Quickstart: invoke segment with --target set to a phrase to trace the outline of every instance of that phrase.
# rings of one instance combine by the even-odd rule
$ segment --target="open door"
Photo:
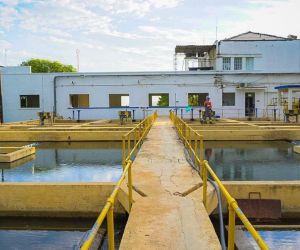
[[[245,93],[245,116],[254,116],[255,112],[255,93],[253,92],[249,93]]]

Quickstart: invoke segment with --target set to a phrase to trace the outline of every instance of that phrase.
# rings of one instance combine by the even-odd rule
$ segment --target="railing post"
[[[134,134],[134,148],[136,145],[137,141],[137,132],[135,128],[133,132]],[[136,146],[135,151],[134,153],[138,152],[137,151],[137,147]]]
[[[130,212],[133,203],[132,186],[132,163],[130,160],[130,165],[128,169],[128,192],[129,206],[129,210]]]
[[[107,214],[107,222],[108,240],[108,246],[109,250],[115,250],[114,232],[114,206],[112,202],[109,210]]]
[[[125,138],[126,140],[125,135],[123,135],[122,138],[122,166],[124,171],[125,166],[126,152],[126,145]]]
[[[229,203],[228,208],[229,215],[228,230],[228,250],[234,250],[235,234],[235,212],[231,205],[231,203]]]
[[[130,156],[131,148],[131,135],[129,132],[127,139],[128,141],[127,142],[128,150],[127,157]]]
[[[198,155],[197,151],[198,153],[198,141],[196,132],[195,132],[194,147],[194,162],[195,166],[197,166],[197,162],[196,157]]]
[[[204,155],[204,151],[203,153],[204,149],[203,140],[203,135],[200,139],[200,150],[199,154],[200,164],[199,169],[200,167],[199,172],[200,170],[200,176],[203,177],[203,173],[204,165],[203,167],[204,163],[203,165]]]
[[[192,143],[191,145],[192,140],[192,138],[191,140],[192,134],[191,127],[189,127],[189,137],[190,151],[191,154]]]
[[[202,176],[203,184],[203,202],[206,209],[207,207],[207,169],[206,167],[207,161],[204,161],[203,164],[203,178]]]

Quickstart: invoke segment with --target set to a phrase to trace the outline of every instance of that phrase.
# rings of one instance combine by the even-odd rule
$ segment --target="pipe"
[[[219,189],[215,182],[210,178],[208,176],[208,180],[212,185],[216,191],[217,195],[218,203],[219,221],[220,234],[220,238],[222,250],[226,250],[227,249],[225,240],[224,223],[223,215],[222,210],[222,203],[221,194]],[[190,157],[186,148],[185,149],[185,155],[188,161],[194,170],[196,170],[199,175],[200,175],[200,171],[199,170],[194,164]]]

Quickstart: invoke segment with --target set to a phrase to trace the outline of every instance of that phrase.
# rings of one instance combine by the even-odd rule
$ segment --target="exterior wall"
[[[219,45],[219,49],[217,57],[217,70],[222,71],[222,58],[225,57],[243,57],[243,70],[245,70],[245,57],[254,57],[254,71],[278,72],[282,73],[287,72],[300,72],[300,40],[290,40],[286,41],[220,41]],[[233,58],[231,60],[231,70],[233,70]]]
[[[183,110],[184,115],[189,117],[191,113],[185,114],[185,108],[188,104],[188,93],[209,93],[212,100],[214,109],[220,117],[245,117],[245,92],[255,92],[255,103],[259,117],[266,114],[265,108],[269,108],[271,113],[274,107],[267,107],[271,102],[272,97],[277,97],[274,87],[281,84],[300,84],[300,73],[294,74],[251,73],[223,72],[210,71],[208,72],[164,72],[132,73],[99,73],[93,74],[89,73],[61,74],[2,74],[2,83],[4,118],[5,122],[24,120],[37,119],[37,111],[52,112],[54,109],[54,81],[56,76],[56,108],[57,114],[66,118],[73,118],[73,111],[76,120],[78,111],[70,108],[70,94],[89,94],[90,109],[81,108],[80,119],[117,119],[119,109],[124,111],[125,107],[115,108],[109,108],[109,94],[129,94],[130,106],[129,110],[135,110],[135,119],[141,119],[150,111],[158,110],[160,115],[167,115],[170,109],[177,107]],[[169,93],[169,107],[149,107],[149,93]],[[20,95],[29,95],[36,94],[40,95],[40,108],[20,108]],[[235,106],[222,107],[222,92],[235,92]],[[223,90],[215,82],[216,75],[220,78]],[[199,108],[197,107],[195,113],[197,117]],[[241,88],[241,82],[247,87]]]

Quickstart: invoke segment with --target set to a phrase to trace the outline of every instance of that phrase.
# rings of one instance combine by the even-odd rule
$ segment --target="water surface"
[[[24,158],[20,161],[9,164],[0,163],[1,179],[2,182],[100,182],[117,181],[121,174],[122,170],[122,156],[120,143],[114,143],[98,142],[96,143],[83,142],[79,143],[41,143],[36,146],[36,154],[30,157]],[[12,144],[0,143],[9,146]]]
[[[260,230],[259,232],[262,237],[265,241],[269,248],[275,250],[279,250],[283,249],[286,250],[296,250],[300,249],[300,231],[296,230],[282,230],[284,231],[278,230]],[[246,231],[245,233],[251,244],[255,249],[259,249],[250,234]]]
[[[222,141],[215,142],[211,141],[204,142],[205,150],[205,156],[221,180],[251,181],[254,180],[300,180],[300,154],[293,153],[293,144],[282,141],[261,142],[249,141],[230,141],[226,142]]]

